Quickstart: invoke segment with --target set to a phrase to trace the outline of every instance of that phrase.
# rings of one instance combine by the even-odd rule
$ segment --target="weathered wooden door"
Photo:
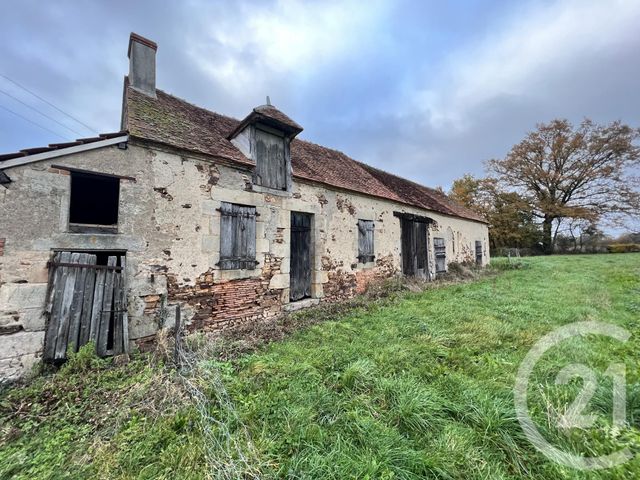
[[[425,279],[428,277],[427,246],[427,223],[406,219],[401,219],[401,246],[403,266],[403,274],[410,276],[414,276]]]
[[[296,301],[311,296],[311,215],[306,213],[292,212],[291,217],[290,284],[290,301]]]
[[[119,354],[128,351],[128,322],[126,300],[126,291],[124,278],[125,256],[108,256],[106,265],[97,265],[97,255],[88,253],[68,252],[57,252],[50,264],[49,291],[47,309],[49,316],[45,338],[43,360],[64,360],[70,350],[76,351],[90,341],[95,342],[97,354],[103,356]]]

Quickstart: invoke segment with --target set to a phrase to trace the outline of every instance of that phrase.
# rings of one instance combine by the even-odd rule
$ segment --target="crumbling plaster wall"
[[[313,245],[312,298],[336,300],[364,291],[368,282],[401,272],[399,219],[393,216],[394,210],[433,217],[437,226],[430,234],[451,231],[447,246],[447,261],[472,260],[475,239],[488,243],[487,226],[378,199],[294,180],[291,192],[262,192],[251,183],[251,171],[192,156],[185,156],[131,141],[126,151],[112,146],[13,168],[7,171],[13,182],[0,190],[0,241],[5,240],[0,262],[0,378],[19,375],[36,362],[42,349],[45,325],[44,307],[48,275],[47,264],[54,249],[83,250],[126,250],[129,288],[129,338],[143,348],[160,327],[174,325],[176,305],[180,305],[184,323],[191,329],[215,329],[279,314],[289,300],[289,259],[290,211],[313,213],[312,240]],[[80,234],[68,232],[70,177],[66,170],[54,169],[52,164],[135,178],[121,181],[118,234]],[[256,236],[257,267],[253,270],[219,270],[220,222],[219,208],[222,201],[256,206],[257,213]],[[374,220],[375,261],[364,265],[357,261],[358,219]],[[430,238],[430,265],[434,264],[432,243]]]

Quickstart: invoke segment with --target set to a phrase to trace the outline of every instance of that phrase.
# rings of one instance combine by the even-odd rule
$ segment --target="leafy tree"
[[[516,192],[502,191],[494,178],[477,178],[467,174],[461,178],[454,181],[449,196],[455,200],[485,217],[489,223],[490,242],[493,249],[504,247],[532,247],[538,240],[538,229],[531,208],[526,199]]]
[[[640,135],[640,131],[618,122],[607,125],[598,125],[586,118],[579,126],[575,127],[567,120],[554,120],[546,124],[539,124],[536,130],[528,133],[522,141],[513,147],[505,158],[490,160],[487,165],[490,173],[494,175],[501,186],[517,192],[531,204],[533,213],[542,223],[542,236],[545,253],[552,253],[554,245],[553,225],[565,218],[583,219],[593,223],[604,216],[640,215],[640,195],[638,191],[639,179],[633,176],[633,169],[640,164],[640,148],[634,143]]]

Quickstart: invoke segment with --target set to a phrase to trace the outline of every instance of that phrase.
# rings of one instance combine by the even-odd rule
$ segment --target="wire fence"
[[[261,479],[261,464],[258,452],[245,425],[240,418],[237,410],[224,384],[218,362],[215,361],[215,349],[212,342],[202,342],[202,344],[188,345],[182,340],[178,313],[175,329],[175,358],[178,374],[187,392],[191,397],[197,411],[204,440],[205,453],[208,467],[208,478],[223,479]]]

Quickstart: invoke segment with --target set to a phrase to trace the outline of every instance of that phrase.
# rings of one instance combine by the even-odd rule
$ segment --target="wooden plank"
[[[179,303],[176,307],[175,315],[174,336],[174,361],[178,366],[180,363],[180,354],[179,356],[181,345],[181,309]]]
[[[60,318],[56,338],[55,354],[54,358],[58,360],[66,358],[66,353],[68,341],[70,318],[70,312],[73,299],[74,288],[78,269],[75,267],[63,267],[63,280],[64,290],[62,294],[62,302],[59,310]],[[72,253],[70,263],[79,263],[81,253]]]
[[[94,285],[94,291],[92,305],[92,309],[90,317],[89,336],[88,341],[95,342],[97,347],[97,341],[102,310],[102,306],[106,276],[108,270],[98,270],[96,273],[96,277]]]
[[[50,286],[48,307],[49,317],[45,338],[43,356],[43,360],[55,360],[55,349],[59,320],[60,318],[59,311],[62,299],[63,289],[63,267],[54,267],[52,285]],[[65,259],[67,262],[70,258],[70,252],[59,252],[54,255],[54,259]]]
[[[92,268],[87,268],[86,277],[85,277],[82,312],[80,321],[79,348],[89,342],[90,335],[91,319],[94,293],[96,277],[96,270]],[[94,264],[97,260],[96,255],[88,254],[87,260],[89,264]]]
[[[110,267],[106,265],[94,265],[86,263],[75,264],[66,262],[59,262],[53,261],[48,263],[51,266],[65,266],[80,267],[94,269],[105,269],[109,270],[120,271],[122,267],[115,266],[117,267]]]
[[[244,252],[245,261],[241,268],[250,269],[255,269],[256,249],[256,224],[255,207],[245,207],[246,212],[246,216],[244,219],[244,229],[243,234],[246,240],[246,249]]]
[[[230,269],[234,268],[233,262],[230,260],[233,256],[233,249],[234,237],[232,209],[232,205],[226,202],[222,202],[220,210],[221,217],[220,222],[220,269]]]
[[[234,258],[238,259],[238,263],[236,268],[242,268],[242,264],[240,260],[245,252],[247,248],[246,235],[244,235],[246,220],[244,216],[245,210],[242,206],[237,205],[233,205],[235,215],[234,216],[234,221],[233,225],[234,231],[234,237],[233,254]]]
[[[122,318],[123,346],[124,353],[129,353],[128,309],[128,278],[126,270],[126,257],[121,255],[120,260],[122,269],[121,272],[123,282],[123,286],[121,290],[122,296],[122,301],[121,303],[123,311]]]
[[[122,319],[122,304],[121,300],[122,290],[122,279],[120,273],[116,273],[114,276],[113,311],[114,310],[113,316],[114,320],[113,325],[113,354],[118,355],[123,352]]]
[[[109,332],[109,324],[113,308],[112,304],[113,300],[114,286],[114,280],[115,272],[110,269],[106,273],[102,306],[102,311],[100,317],[100,327],[98,331],[97,342],[97,352],[98,356],[107,356],[107,347]],[[115,266],[118,258],[114,256],[109,256],[107,264],[111,266]]]
[[[55,252],[51,261],[47,263],[48,273],[48,280],[46,297],[47,301],[45,308],[45,313],[50,315],[52,310],[54,297],[53,292],[55,282],[56,278],[56,272],[57,270],[53,264],[53,263],[58,262],[61,254],[61,252]]]
[[[87,269],[80,266],[88,261],[88,254],[84,253],[79,253],[79,267],[72,267],[76,269],[76,276],[73,288],[72,300],[69,313],[69,331],[67,341],[67,351],[72,350],[76,352],[79,347],[80,319],[81,318],[84,295],[84,287],[87,273]]]
[[[412,221],[402,218],[401,219],[401,249],[403,272],[406,276],[414,275],[414,260],[415,254],[413,244],[413,225]]]

